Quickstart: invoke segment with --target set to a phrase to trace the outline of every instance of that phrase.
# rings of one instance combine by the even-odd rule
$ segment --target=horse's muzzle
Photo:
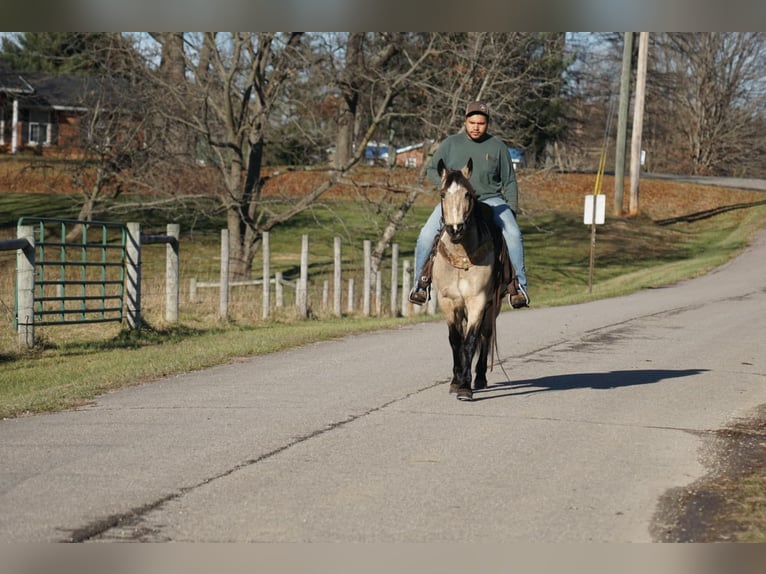
[[[452,225],[446,225],[446,230],[451,242],[456,243],[460,243],[464,237],[465,231],[465,224],[463,223]]]

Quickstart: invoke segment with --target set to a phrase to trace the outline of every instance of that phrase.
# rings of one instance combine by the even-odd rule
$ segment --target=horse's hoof
[[[473,400],[472,391],[470,390],[460,390],[456,392],[458,393],[456,398],[460,401],[471,401]]]
[[[459,392],[461,387],[457,384],[456,383],[452,383],[450,386],[449,394],[454,394]]]

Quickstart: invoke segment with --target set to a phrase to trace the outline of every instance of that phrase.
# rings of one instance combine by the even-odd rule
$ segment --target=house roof
[[[27,83],[19,73],[0,63],[0,92],[3,92],[15,94],[29,94],[34,93],[34,89]]]
[[[83,110],[87,109],[86,102],[89,90],[88,85],[94,81],[85,77],[51,75],[37,72],[23,74],[23,78],[34,88],[34,94],[23,99],[27,106],[42,107],[48,107],[56,109],[70,109]]]
[[[126,91],[119,80],[66,75],[58,75],[40,72],[20,72],[0,67],[0,93],[5,92],[14,96],[27,107],[66,110],[85,111],[95,103],[99,98],[103,98],[113,106],[129,106],[130,99],[125,95]]]
[[[421,142],[419,143],[413,144],[399,148],[395,149],[397,154],[404,153],[418,149],[422,148],[424,144]]]

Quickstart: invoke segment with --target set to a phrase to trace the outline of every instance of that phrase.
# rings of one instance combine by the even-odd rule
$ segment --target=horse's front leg
[[[463,340],[463,345],[461,351],[461,370],[460,377],[461,383],[457,398],[460,400],[472,400],[473,396],[471,385],[472,381],[472,373],[471,368],[476,351],[479,344],[481,335],[478,329],[474,327],[468,329]]]
[[[474,382],[473,386],[474,390],[481,390],[487,388],[487,379],[486,375],[489,352],[489,341],[486,336],[482,335],[478,347],[478,356],[476,365]]]
[[[456,321],[452,321],[448,323],[449,335],[449,340],[452,352],[453,360],[453,375],[450,387],[450,393],[458,393],[462,387],[462,382],[463,362],[462,358],[463,354],[463,335]]]

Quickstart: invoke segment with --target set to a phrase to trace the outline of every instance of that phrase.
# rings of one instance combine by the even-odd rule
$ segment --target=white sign
[[[595,224],[603,224],[605,221],[605,195],[601,194],[595,196]],[[594,223],[594,195],[585,195],[584,218],[584,224],[590,224]]]

